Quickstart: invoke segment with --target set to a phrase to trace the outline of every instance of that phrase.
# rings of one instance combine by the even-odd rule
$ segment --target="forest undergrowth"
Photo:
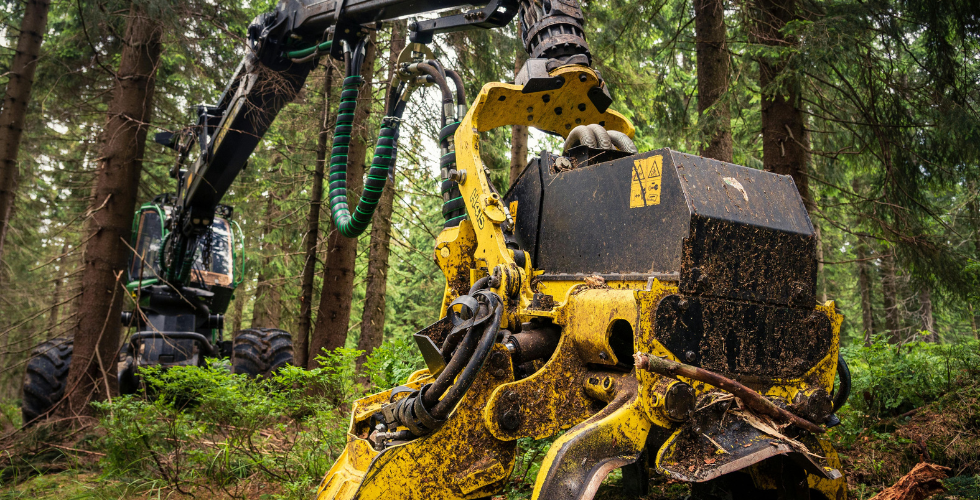
[[[370,356],[359,379],[355,371],[356,350],[339,349],[322,357],[322,367],[310,371],[289,367],[272,378],[253,381],[230,373],[221,365],[145,371],[146,396],[125,396],[97,404],[98,419],[55,422],[14,433],[20,422],[17,400],[2,403],[4,438],[0,460],[0,498],[246,498],[275,499],[312,498],[320,480],[343,449],[351,401],[367,393],[397,385],[422,365],[420,360],[402,355],[411,348],[407,341],[389,342]],[[951,468],[950,479],[944,482],[950,498],[980,499],[980,343],[890,345],[881,338],[870,347],[856,346],[843,349],[853,374],[854,387],[848,405],[839,413],[843,423],[830,433],[841,454],[852,498],[865,500],[892,484],[921,460]],[[529,498],[537,471],[551,441],[522,441],[518,462],[502,500]],[[648,499],[683,499],[689,494],[687,487],[654,476]],[[618,474],[612,474],[596,498],[624,499]]]

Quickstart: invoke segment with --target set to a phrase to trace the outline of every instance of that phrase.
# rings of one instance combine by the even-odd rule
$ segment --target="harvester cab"
[[[206,357],[229,358],[232,351],[231,341],[222,339],[224,315],[244,271],[244,239],[238,225],[231,220],[232,208],[220,204],[205,238],[200,239],[192,261],[189,284],[179,287],[168,284],[164,277],[165,249],[172,224],[174,195],[164,194],[141,206],[134,218],[131,246],[133,251],[127,272],[128,282],[126,287],[138,307],[122,313],[122,324],[137,329],[120,353],[119,378],[121,391],[125,393],[135,389],[135,371],[142,366],[202,365]]]

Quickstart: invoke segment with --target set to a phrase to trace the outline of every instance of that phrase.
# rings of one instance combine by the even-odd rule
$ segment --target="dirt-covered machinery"
[[[125,277],[125,289],[131,295],[128,310],[122,313],[122,325],[130,331],[120,350],[117,368],[119,393],[130,394],[140,390],[138,368],[150,366],[203,366],[207,359],[230,359],[229,369],[250,376],[267,375],[292,362],[292,341],[289,333],[278,329],[246,329],[232,335],[233,340],[223,339],[224,315],[236,289],[244,275],[244,239],[238,226],[232,219],[233,208],[223,205],[217,206],[205,237],[200,240],[192,260],[187,283],[170,283],[165,278],[167,243],[173,227],[176,195],[164,194],[141,206],[134,216],[132,237],[130,243],[133,253]],[[49,411],[63,396],[73,350],[73,341],[69,338],[56,338],[41,344],[34,349],[26,367],[22,405],[24,421],[29,422]]]
[[[447,280],[441,320],[415,335],[428,366],[399,387],[355,401],[346,448],[319,487],[320,500],[393,498],[438,499],[485,499],[501,491],[514,470],[519,438],[554,438],[535,481],[532,499],[590,499],[609,472],[622,467],[624,480],[639,495],[645,491],[649,470],[691,484],[697,498],[846,498],[846,486],[835,451],[822,434],[848,395],[833,386],[840,366],[839,331],[842,318],[832,302],[816,304],[815,232],[792,178],[664,149],[638,153],[629,138],[635,131],[627,119],[590,99],[602,86],[600,76],[587,65],[531,60],[516,83],[487,83],[455,128],[447,148],[445,224],[433,253]],[[527,125],[567,137],[563,152],[536,157],[504,196],[491,183],[479,151],[481,134],[499,126]]]
[[[190,283],[196,249],[212,232],[217,205],[282,107],[292,100],[321,56],[344,60],[346,72],[331,154],[328,197],[334,225],[345,237],[363,233],[393,169],[402,114],[413,89],[428,84],[440,90],[442,119],[440,138],[444,226],[433,253],[446,278],[441,319],[415,336],[427,368],[412,375],[402,386],[354,401],[346,448],[320,484],[318,499],[477,499],[499,494],[515,469],[519,439],[553,439],[536,479],[532,499],[590,499],[610,472],[621,467],[624,483],[642,495],[650,472],[691,483],[696,498],[847,498],[837,454],[823,435],[847,397],[850,378],[838,351],[841,316],[832,302],[816,303],[816,237],[792,178],[664,149],[638,153],[631,122],[610,108],[613,100],[584,40],[584,17],[576,0],[493,0],[483,7],[409,24],[411,43],[400,58],[373,159],[356,208],[347,204],[347,156],[367,37],[378,22],[465,5],[461,0],[284,0],[272,11],[257,18],[249,28],[250,49],[215,106],[199,106],[197,125],[167,140],[180,154],[175,173],[181,187],[162,246],[161,275],[169,283]],[[434,60],[425,46],[437,32],[504,26],[516,17],[528,59],[513,83],[489,83],[470,101],[458,74]],[[514,125],[530,126],[565,138],[564,150],[536,157],[506,194],[493,185],[479,153],[482,133]],[[180,167],[193,141],[200,145],[200,156],[187,170]]]

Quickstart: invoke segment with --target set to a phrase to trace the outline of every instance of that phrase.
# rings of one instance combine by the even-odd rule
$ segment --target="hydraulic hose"
[[[464,85],[460,75],[455,71],[450,69],[446,69],[446,74],[453,82],[456,89],[457,120],[461,120],[463,117],[467,103]]]
[[[486,275],[485,277],[478,279],[471,287],[467,294],[473,296],[477,291],[487,287],[488,282],[489,284],[490,277]]]
[[[832,410],[835,413],[840,410],[847,401],[851,391],[851,374],[848,366],[842,355],[838,354],[838,375],[840,379],[840,384],[836,393],[833,397]]]
[[[416,437],[425,435],[440,427],[472,385],[488,357],[497,339],[503,308],[497,295],[486,290],[481,290],[472,295],[464,295],[454,300],[449,313],[454,325],[453,334],[466,328],[466,336],[453,353],[449,362],[433,383],[424,386],[410,395],[395,402],[392,409],[396,422],[388,422],[388,427],[395,423],[406,426]],[[457,305],[461,307],[458,315],[452,308]]]
[[[452,143],[452,139],[459,125],[459,121],[455,115],[453,107],[453,97],[446,78],[437,66],[427,63],[417,64],[418,69],[433,79],[440,89],[442,94],[442,106],[441,120],[442,128],[439,134],[439,140],[441,153],[440,162],[440,169],[442,178],[441,191],[444,202],[442,211],[445,222],[444,227],[455,227],[466,217],[465,204],[463,200],[456,181],[450,178],[450,171],[455,169],[456,163],[455,150]],[[446,69],[445,74],[452,80],[457,89],[457,101],[457,110],[465,106],[465,94],[463,90],[462,80],[456,72]]]
[[[457,226],[466,216],[465,203],[458,185],[457,181],[450,178],[450,172],[456,168],[456,157],[455,148],[451,147],[449,138],[453,137],[459,125],[458,121],[444,126],[441,130],[439,136],[442,155],[440,159],[440,170],[442,175],[441,192],[444,201],[442,209],[444,220],[444,227],[448,228]]]
[[[456,348],[451,350],[453,354],[446,366],[423,396],[423,402],[427,408],[431,408],[439,401],[439,397],[449,388],[466,365],[477,346],[483,332],[482,328],[472,327],[467,330],[465,336]]]
[[[426,408],[431,408],[454,381],[459,373],[468,361],[481,335],[478,326],[484,324],[489,319],[491,311],[488,305],[475,298],[475,292],[485,287],[490,278],[484,278],[476,282],[469,293],[459,297],[452,302],[447,311],[447,316],[453,324],[453,328],[447,336],[441,348],[443,357],[447,364],[432,385],[432,390],[428,391],[425,398]]]
[[[442,95],[442,102],[443,106],[442,115],[442,125],[446,126],[447,116],[452,117],[453,113],[452,107],[454,103],[452,93],[448,85],[446,77],[433,65],[425,63],[419,63],[416,67],[424,73],[432,77],[436,84],[440,88]]]
[[[306,48],[287,52],[284,54],[285,58],[290,59],[303,58],[313,54],[321,50],[331,49],[332,41],[325,41],[325,42]]]
[[[490,353],[492,347],[496,340],[499,327],[502,316],[503,308],[495,299],[493,305],[494,309],[492,322],[484,329],[479,345],[455,383],[446,393],[444,397],[429,411],[435,419],[444,419],[451,413],[457,404],[463,397],[475,380],[478,373],[482,368]]]
[[[348,154],[359,87],[363,81],[358,74],[362,60],[356,59],[363,43],[358,46],[348,68],[341,95],[330,165],[329,196],[332,219],[335,226],[342,235],[349,238],[355,238],[364,232],[370,223],[394,166],[397,152],[396,146],[401,116],[405,109],[404,102],[395,100],[390,103],[389,113],[384,119],[375,148],[371,166],[364,183],[364,189],[360,199],[352,214],[348,205],[347,190]]]

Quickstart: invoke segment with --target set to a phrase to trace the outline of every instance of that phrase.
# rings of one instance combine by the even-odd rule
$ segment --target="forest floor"
[[[980,483],[977,476],[980,457],[980,384],[972,384],[955,389],[936,401],[901,416],[876,421],[865,427],[847,432],[833,431],[832,436],[840,450],[851,498],[862,500],[871,498],[882,489],[894,483],[918,462],[926,461],[950,467],[952,479],[945,482],[948,492],[933,498],[980,499]],[[186,496],[201,499],[249,498],[262,500],[294,496],[278,482],[255,480],[231,489],[224,489],[216,485],[196,484],[182,492],[163,479],[113,477],[105,474],[100,465],[101,453],[63,445],[59,448],[51,443],[47,463],[35,464],[38,471],[25,480],[5,477],[6,485],[0,489],[0,500],[34,498],[46,500],[95,499],[175,498]],[[687,497],[689,489],[681,484],[654,477],[648,500],[680,500]],[[616,474],[601,489],[597,500],[626,500]],[[529,498],[526,488],[518,488],[502,499]],[[314,491],[310,489],[307,498],[312,498]]]
[[[0,405],[3,440],[0,445],[0,500],[34,498],[56,500],[83,499],[193,498],[198,499],[308,499],[342,447],[350,409],[344,404],[322,403],[323,399],[348,402],[357,395],[349,388],[324,394],[323,387],[337,387],[337,377],[348,378],[349,373],[327,370],[320,372],[295,371],[289,386],[279,379],[276,392],[215,371],[186,372],[170,371],[161,376],[161,398],[154,402],[133,398],[118,398],[110,404],[100,404],[100,417],[78,422],[73,427],[39,426],[17,433],[10,432],[19,414],[12,402]],[[932,356],[936,353],[897,354],[884,350],[888,363],[881,364],[870,350],[854,361],[855,387],[848,404],[839,413],[844,423],[828,433],[840,455],[851,499],[867,500],[895,483],[921,461],[949,468],[945,492],[933,497],[980,500],[980,380],[973,350],[957,365]],[[529,499],[534,478],[550,440],[520,442],[522,452],[507,492],[496,500]],[[646,500],[682,500],[691,493],[685,485],[654,476]],[[597,500],[626,500],[619,473],[613,473],[600,489]],[[184,400],[194,390],[194,410],[163,403],[169,393],[172,400]],[[300,395],[309,394],[310,379],[322,384],[318,397],[305,400]],[[924,372],[937,377],[922,379]],[[883,366],[894,372],[876,371]]]

